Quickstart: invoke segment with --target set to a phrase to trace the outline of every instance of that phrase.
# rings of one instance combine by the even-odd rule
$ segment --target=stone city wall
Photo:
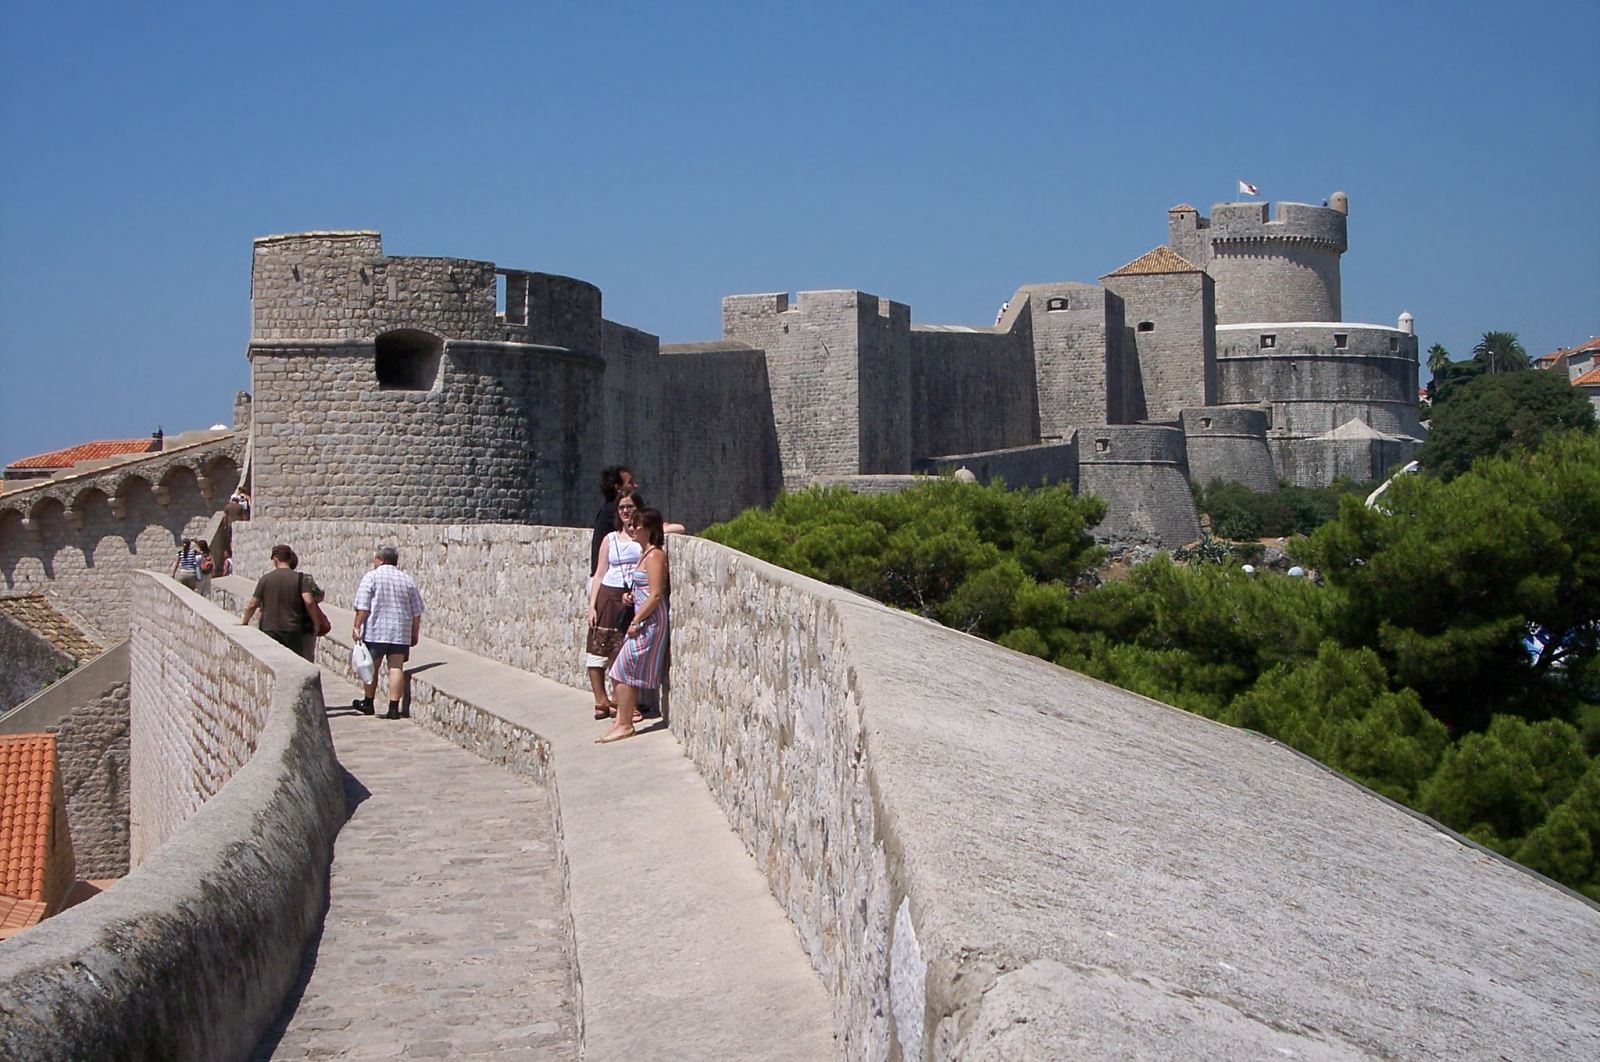
[[[1393,1055],[1441,1059],[1473,1054],[1585,1057],[1600,1050],[1589,958],[1600,946],[1600,921],[1589,903],[1450,835],[1272,742],[1136,696],[698,540],[673,537],[673,657],[663,710],[783,905],[835,1001],[836,1029],[848,1059],[1111,1057],[1143,1043],[1153,1055],[1179,1041],[1199,1057]],[[347,593],[350,541],[389,537],[416,559],[409,568],[440,611],[423,629],[482,654],[581,686],[577,611],[588,537],[581,529],[514,527],[353,527],[297,521],[249,530],[296,543],[310,568]],[[1482,983],[1517,984],[1517,993],[1481,993]]]
[[[78,663],[73,657],[9,616],[0,615],[0,714],[4,714],[27,700],[74,668]]]
[[[941,455],[999,450],[1035,444],[1040,436],[1031,341],[1031,314],[1025,306],[1009,332],[917,327],[910,331],[912,357],[910,387],[911,413],[915,427],[910,455],[913,460]]]
[[[1238,483],[1258,492],[1271,492],[1278,488],[1279,475],[1268,446],[1268,416],[1264,409],[1238,407],[1205,407],[1182,410],[1181,422],[1185,437],[1189,475],[1193,482],[1206,486],[1215,480]]]
[[[1299,485],[1325,486],[1342,477],[1358,483],[1368,483],[1386,478],[1399,466],[1415,458],[1421,446],[1420,441],[1404,438],[1273,438],[1268,441],[1276,464],[1283,479]]]
[[[0,585],[6,591],[41,592],[86,618],[108,642],[118,640],[128,632],[128,594],[132,573],[142,567],[169,573],[181,538],[202,536],[237,484],[245,439],[241,433],[122,464],[49,480],[0,497]]]
[[[445,257],[384,256],[378,232],[316,232],[264,237],[254,240],[251,283],[252,339],[317,345],[315,341],[365,341],[392,330],[413,329],[448,338],[550,345],[597,355],[600,349],[601,295],[598,287],[578,279],[534,272],[498,269],[493,262]],[[505,307],[497,307],[497,274],[505,275]]]
[[[1031,324],[1040,442],[1064,441],[1079,426],[1110,421],[1111,366],[1120,363],[1123,322],[1120,300],[1095,284],[1026,285],[1013,296],[1010,314],[1015,315],[1024,299]]]
[[[1144,425],[1104,425],[1084,428],[1078,433],[1079,493],[1100,496],[1107,504],[1107,515],[1094,532],[1096,538],[1116,544],[1148,543],[1169,548],[1185,545],[1200,538],[1200,530],[1189,479],[1184,435],[1181,428]]]
[[[200,776],[216,794],[186,817],[159,847],[146,846],[131,873],[112,889],[0,944],[0,1056],[11,1058],[147,1058],[209,1060],[249,1057],[298,975],[303,954],[321,919],[334,834],[344,819],[344,798],[315,669],[257,631],[235,626],[234,618],[164,577],[141,573],[134,589],[135,626],[131,646],[136,770],[173,769],[177,798],[165,802],[143,785],[144,796],[159,811],[143,833],[172,823],[189,799]],[[140,718],[165,718],[155,732],[185,746],[143,743],[154,762],[140,765]],[[198,711],[211,733],[188,740],[169,702]],[[211,756],[215,758],[188,764],[182,756]],[[252,698],[227,705],[214,697]]]
[[[1065,482],[1077,487],[1078,471],[1077,434],[1064,442],[934,457],[918,463],[918,472],[942,475],[952,474],[963,467],[975,475],[978,482],[986,484],[995,479],[1002,479],[1009,487],[1022,488]]]
[[[1173,419],[1183,407],[1212,403],[1216,391],[1215,338],[1210,324],[1214,315],[1215,287],[1209,276],[1198,270],[1185,273],[1110,275],[1103,279],[1106,288],[1123,302],[1122,398],[1118,422]]]
[[[129,869],[129,644],[124,641],[71,673],[0,719],[0,733],[54,732],[78,878],[89,880],[123,877]]]
[[[371,342],[309,347],[252,344],[251,353],[253,404],[253,516],[271,516],[291,510],[318,518],[379,519],[399,517],[424,521],[535,519],[556,523],[588,523],[592,516],[599,465],[602,362],[598,356],[514,345],[450,341],[425,387],[404,388],[381,385],[375,370],[375,347]]]
[[[668,519],[695,530],[734,516],[750,506],[770,504],[783,486],[783,470],[764,353],[756,349],[722,343],[673,345],[662,352],[663,410],[660,431],[633,452],[660,468],[659,478],[643,478],[643,494],[650,503],[662,509]]]
[[[1271,404],[1273,432],[1298,437],[1321,434],[1356,418],[1364,421],[1381,434],[1421,436],[1416,400],[1418,375],[1416,336],[1383,326],[1345,323],[1317,324],[1277,324],[1269,323],[1217,328],[1219,404]]]

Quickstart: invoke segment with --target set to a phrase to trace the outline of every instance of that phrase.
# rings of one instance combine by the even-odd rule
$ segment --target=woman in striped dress
[[[670,589],[670,576],[664,544],[663,518],[658,510],[647,508],[638,513],[628,532],[642,551],[628,578],[635,612],[622,646],[610,669],[618,705],[616,722],[597,742],[607,743],[634,736],[640,691],[660,685],[669,627],[668,597]]]

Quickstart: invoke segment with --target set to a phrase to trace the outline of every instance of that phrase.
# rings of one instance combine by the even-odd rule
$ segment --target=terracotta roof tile
[[[50,873],[54,850],[60,788],[54,735],[48,734],[0,735],[0,894],[49,904],[62,898],[53,894],[52,880],[61,875]],[[72,884],[70,874],[65,885]],[[66,855],[71,860],[69,844]]]
[[[1203,272],[1199,267],[1190,262],[1166,245],[1162,245],[1107,275],[1116,276],[1146,275]]]
[[[66,469],[80,461],[101,459],[129,454],[138,454],[156,451],[160,445],[157,440],[150,438],[129,440],[107,440],[91,442],[21,459],[8,465],[7,469]]]
[[[8,616],[80,663],[99,655],[105,648],[52,606],[43,594],[26,594],[11,597],[0,596],[0,613]]]
[[[46,914],[47,906],[44,902],[0,894],[0,940],[40,922]]]
[[[1589,386],[1600,385],[1600,367],[1589,370],[1571,381],[1574,386]]]

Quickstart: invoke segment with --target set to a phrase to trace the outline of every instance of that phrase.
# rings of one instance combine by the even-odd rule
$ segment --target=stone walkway
[[[309,978],[258,1051],[257,1059],[484,1057],[570,1059],[579,1057],[577,1011],[550,807],[545,791],[405,721],[389,722],[336,709],[328,715],[352,813],[336,840],[330,883],[331,899],[320,942],[308,959]],[[357,691],[325,670],[323,680],[326,704],[346,706]]]

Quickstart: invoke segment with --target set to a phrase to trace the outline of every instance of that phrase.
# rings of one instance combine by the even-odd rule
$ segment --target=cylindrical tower
[[[600,293],[593,285],[563,277],[501,270],[485,261],[383,256],[378,233],[299,233],[256,240],[252,278],[252,481],[256,515],[411,522],[587,523],[592,512],[601,427]]]
[[[1264,409],[1245,407],[1201,407],[1181,410],[1181,421],[1185,437],[1190,478],[1201,485],[1208,485],[1214,480],[1241,484],[1256,492],[1270,492],[1277,489],[1277,478],[1267,440],[1268,416]]]
[[[1294,203],[1278,203],[1276,217],[1269,218],[1269,205],[1261,203],[1217,204],[1204,235],[1209,238],[1210,258],[1206,266],[1215,283],[1217,324],[1338,321],[1341,316],[1340,257],[1347,248],[1347,216],[1345,210]]]
[[[1181,428],[1149,425],[1102,425],[1079,429],[1077,433],[1079,457],[1079,493],[1098,495],[1107,502],[1107,515],[1094,532],[1096,539],[1121,544],[1144,542],[1170,548],[1189,544],[1201,536],[1189,480],[1184,434]]]

